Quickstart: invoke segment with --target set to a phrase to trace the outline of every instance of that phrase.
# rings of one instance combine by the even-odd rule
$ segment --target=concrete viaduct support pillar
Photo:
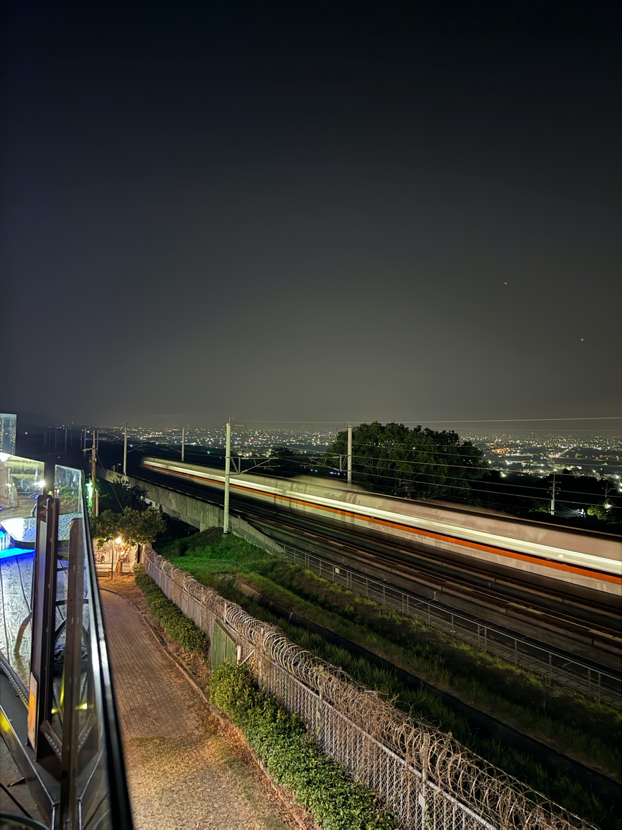
[[[145,494],[145,498],[154,505],[170,516],[186,523],[201,531],[211,527],[223,527],[223,510],[219,506],[200,501],[195,498],[176,492],[171,491],[153,484],[108,470],[101,470],[100,474],[102,478],[113,483],[123,482],[131,486],[138,486]]]

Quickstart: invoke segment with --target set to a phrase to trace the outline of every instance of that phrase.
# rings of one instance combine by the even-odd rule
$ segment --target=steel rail
[[[318,555],[296,551],[276,542],[269,551],[278,555],[282,547],[285,556],[326,578],[330,579],[379,603],[412,617],[485,651],[529,670],[543,678],[546,683],[556,683],[597,701],[622,709],[622,675],[568,653],[476,619],[466,614],[448,609],[442,605],[350,568],[344,567]],[[220,499],[208,497],[205,486],[185,483],[183,488],[172,486],[167,476],[152,473],[152,478],[133,475],[133,478],[203,501],[220,506]],[[232,512],[247,520],[249,513],[260,517],[265,507],[259,508],[249,500],[236,499],[231,506]]]

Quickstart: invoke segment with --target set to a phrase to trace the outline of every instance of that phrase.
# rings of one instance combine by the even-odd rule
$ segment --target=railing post
[[[71,523],[68,557],[65,653],[63,699],[63,715],[61,765],[61,795],[60,802],[62,827],[78,828],[78,810],[77,785],[79,768],[78,764],[80,723],[79,711],[82,706],[92,705],[92,701],[82,698],[81,681],[84,593],[84,575],[85,552],[83,542],[83,519],[73,519]]]
[[[32,597],[31,642],[31,666],[29,691],[28,734],[29,743],[35,751],[37,762],[49,757],[56,761],[53,749],[43,735],[42,725],[52,719],[54,639],[56,629],[57,545],[58,516],[60,508],[60,501],[48,495],[39,495],[37,501],[36,547]]]

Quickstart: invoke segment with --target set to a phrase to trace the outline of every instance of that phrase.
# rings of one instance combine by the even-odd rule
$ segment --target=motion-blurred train
[[[230,477],[230,495],[250,498],[280,509],[335,522],[353,528],[390,535],[411,544],[420,544],[497,566],[520,569],[523,573],[557,580],[612,595],[622,596],[622,539],[615,536],[595,535],[582,531],[568,530],[534,522],[431,502],[411,501],[376,495],[338,480],[321,480],[304,476],[288,479],[271,478],[242,473]],[[225,478],[222,470],[158,458],[144,457],[141,465],[148,470],[223,491]]]

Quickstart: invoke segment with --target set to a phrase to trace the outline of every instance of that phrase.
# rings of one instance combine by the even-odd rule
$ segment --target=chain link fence
[[[441,732],[426,722],[409,717],[343,672],[290,642],[278,628],[254,619],[239,606],[228,601],[148,548],[144,560],[146,572],[175,604],[213,639],[215,622],[224,628],[238,646],[238,660],[249,662],[261,687],[273,694],[285,708],[299,715],[327,753],[346,767],[351,774],[376,792],[402,828],[477,830],[522,830],[527,827],[539,830],[562,830],[591,827],[576,816],[572,816],[460,745],[452,736]]]

